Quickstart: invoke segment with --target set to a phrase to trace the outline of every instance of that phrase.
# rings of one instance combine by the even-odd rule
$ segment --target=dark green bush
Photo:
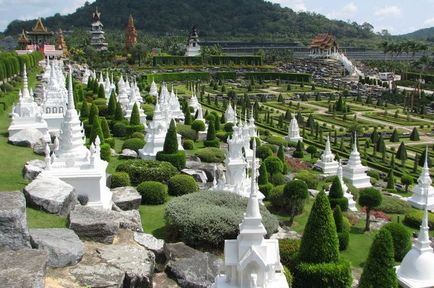
[[[286,208],[285,204],[282,200],[283,196],[283,193],[285,185],[281,185],[273,187],[272,188],[267,197],[267,200],[269,200],[274,210],[281,211]]]
[[[113,126],[112,131],[113,135],[117,137],[124,137],[126,136],[128,132],[127,125],[125,123],[121,122],[116,122]]]
[[[175,196],[179,196],[195,192],[199,190],[198,184],[192,176],[181,174],[173,176],[169,179],[168,183],[169,195]]]
[[[256,153],[256,157],[257,157],[263,160],[273,155],[273,151],[271,149],[268,145],[262,145],[258,147],[257,146]]]
[[[162,151],[158,152],[156,156],[156,160],[161,161],[165,161],[170,163],[179,170],[185,169],[186,159],[185,151],[181,150],[177,152],[172,154],[167,154]]]
[[[112,138],[107,138],[105,139],[105,143],[109,144],[111,148],[113,148],[114,150],[115,144],[115,138],[111,137]]]
[[[136,125],[127,125],[127,135],[132,135],[134,133],[139,132],[143,133],[144,129],[144,125],[143,124],[140,124]]]
[[[138,150],[143,148],[145,144],[145,142],[143,139],[135,138],[126,139],[122,146],[122,150],[125,149],[129,149],[138,152]]]
[[[259,185],[259,191],[268,199],[270,193],[273,188],[273,184],[269,183],[265,183],[267,184]]]
[[[141,132],[136,132],[132,133],[130,137],[132,138],[136,138],[144,140],[144,136],[145,137],[143,133]]]
[[[233,193],[225,192],[206,191],[204,192],[187,194],[171,200],[168,204],[165,210],[165,216],[168,227],[167,231],[170,231],[169,239],[172,237],[194,247],[223,247],[224,239],[235,239],[239,232],[239,225],[241,222],[247,206],[247,198],[241,197]],[[263,223],[267,231],[267,236],[277,231],[278,222],[275,216],[270,213],[263,205],[260,205],[261,214],[263,218]]]
[[[399,262],[400,262],[411,248],[412,244],[411,238],[411,234],[405,227],[405,226],[399,223],[389,223],[382,227],[388,230],[391,234],[393,242],[394,252],[394,259]]]
[[[411,211],[406,213],[404,218],[403,223],[408,226],[415,229],[419,229],[422,222],[424,212],[422,211],[413,210]],[[429,213],[428,222],[429,228],[430,230],[434,230],[434,215],[433,213]]]
[[[290,271],[287,267],[284,266],[283,269],[284,267],[284,273],[288,286],[288,288],[292,288],[293,277]]]
[[[221,149],[212,147],[207,147],[209,148],[205,148],[201,149],[194,154],[198,157],[199,157],[202,162],[211,163],[221,163],[223,162],[225,158],[225,154]]]
[[[142,182],[149,181],[166,182],[173,176],[179,173],[178,169],[177,169],[171,164],[167,162],[162,162],[154,160],[129,160],[117,166],[116,171],[121,172],[127,172],[130,177],[132,185],[137,185]]]
[[[265,141],[270,144],[279,146],[281,145],[285,147],[288,146],[288,141],[285,141],[283,137],[277,136],[269,136],[265,138]]]
[[[303,181],[306,183],[309,189],[316,189],[318,185],[320,180],[318,174],[313,173],[312,171],[306,170],[302,170],[298,172],[297,173],[295,177],[295,178]]]
[[[162,204],[166,202],[168,198],[168,194],[167,187],[166,185],[159,182],[151,181],[147,181],[143,182],[137,186],[137,190],[142,196],[142,204],[157,205]]]
[[[111,176],[111,183],[110,188],[122,187],[129,186],[131,185],[130,180],[128,173],[124,172],[114,172]]]
[[[276,173],[271,176],[271,180],[272,184],[276,186],[277,185],[281,185],[285,184],[285,178],[283,174],[281,173]]]
[[[226,143],[229,136],[229,133],[222,131],[218,131],[217,133],[216,131],[216,136],[219,140],[224,142]]]
[[[100,145],[100,155],[101,159],[105,161],[110,162],[111,158],[111,148],[109,144],[105,143]]]
[[[204,146],[207,147],[214,147],[218,148],[220,147],[220,143],[219,139],[215,138],[217,139],[211,140],[204,140]]]
[[[274,156],[268,156],[264,161],[265,166],[269,175],[273,175],[277,173],[282,173],[283,171],[283,164],[281,160],[278,157]]]
[[[281,262],[284,266],[291,267],[292,265],[292,261],[295,254],[299,251],[301,240],[299,239],[282,239],[284,240],[279,240],[279,249]]]
[[[230,133],[234,132],[233,131],[233,129],[234,123],[229,122],[230,123],[226,123],[224,126],[224,131]]]
[[[197,132],[190,127],[190,125],[178,124],[177,123],[176,129],[178,134],[180,134],[184,139],[197,140]]]
[[[191,140],[187,139],[183,141],[183,148],[186,150],[193,150],[194,148],[194,142]]]

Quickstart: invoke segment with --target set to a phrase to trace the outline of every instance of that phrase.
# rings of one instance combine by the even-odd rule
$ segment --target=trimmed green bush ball
[[[122,146],[122,150],[125,149],[129,149],[138,152],[138,150],[143,148],[145,144],[145,142],[143,139],[135,138],[126,139]]]
[[[131,138],[136,138],[144,140],[144,136],[145,137],[143,133],[139,132],[134,132],[133,134],[132,132]]]
[[[186,150],[193,150],[194,148],[194,142],[191,140],[187,139],[185,140],[184,140],[183,144],[183,148]]]
[[[130,180],[128,173],[124,172],[114,172],[111,176],[111,183],[110,188],[114,188],[121,187],[129,186],[131,185]]]
[[[111,146],[109,144],[105,143],[100,146],[100,155],[101,159],[105,161],[110,162],[111,158]]]
[[[178,169],[171,164],[167,162],[163,162],[154,160],[128,160],[117,166],[116,171],[119,172],[125,172],[129,174],[131,180],[131,184],[135,186],[142,182],[147,181],[167,182],[171,177],[179,173]]]
[[[127,134],[128,133],[127,126],[125,123],[121,122],[116,122],[113,126],[112,131],[113,135],[117,137],[125,137]]]
[[[257,157],[263,160],[273,155],[273,151],[272,150],[269,146],[265,145],[263,145],[258,147],[257,146],[256,153],[256,157]]]
[[[141,184],[137,186],[137,190],[142,196],[142,204],[156,205],[163,204],[167,201],[168,197],[168,195],[167,186],[159,182],[151,181],[146,181],[141,183]]]
[[[399,223],[389,223],[384,226],[383,225],[383,229],[387,229],[391,234],[393,241],[394,253],[394,257],[396,261],[400,262],[411,248],[412,243],[411,238],[411,234],[405,227],[405,226]]]
[[[168,184],[168,191],[170,195],[174,196],[178,196],[195,192],[199,190],[198,184],[197,183],[193,177],[188,175],[179,174],[174,176],[169,179]]]
[[[202,162],[209,163],[221,163],[224,161],[225,157],[225,153],[221,149],[213,147],[209,147],[201,149],[195,153],[195,156],[199,157]]]
[[[161,161],[165,161],[170,163],[179,170],[185,169],[186,159],[185,151],[181,150],[174,153],[172,153],[168,154],[163,151],[158,152],[156,156],[156,160]]]

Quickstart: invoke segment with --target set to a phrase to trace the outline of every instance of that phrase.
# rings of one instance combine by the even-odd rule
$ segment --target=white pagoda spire
[[[24,64],[23,67],[23,98],[26,99],[31,98],[31,97],[28,86],[28,80],[26,68],[26,64]]]
[[[349,191],[348,187],[345,183],[343,178],[343,174],[341,161],[339,161],[337,171],[337,175],[339,179],[342,189],[344,196],[348,201],[348,209],[354,212],[357,211],[356,204],[356,203],[353,198],[353,196]]]
[[[320,168],[325,176],[329,176],[336,175],[336,174],[338,167],[338,163],[335,159],[335,155],[332,153],[331,148],[330,142],[329,135],[327,135],[325,147],[324,151],[322,154],[320,158],[315,165]]]
[[[432,185],[428,163],[428,147],[426,147],[425,158],[424,167],[423,165],[422,171],[417,181],[418,183],[413,190],[413,194],[408,200],[412,206],[423,210],[425,206],[428,205],[428,209],[434,209],[434,187],[430,186]]]
[[[287,140],[293,142],[303,141],[303,139],[300,135],[299,131],[299,127],[296,117],[295,119],[295,115],[292,115],[292,118],[289,126],[288,127],[288,135],[284,138]]]
[[[354,136],[353,149],[348,160],[347,164],[343,169],[343,176],[349,180],[350,180],[353,186],[359,189],[364,188],[372,187],[370,181],[370,177],[365,172],[369,169],[362,165],[361,161],[360,154],[357,149],[357,133],[355,133]]]
[[[150,95],[156,97],[158,97],[158,89],[156,84],[154,80],[154,78],[152,78],[152,82],[150,88]]]

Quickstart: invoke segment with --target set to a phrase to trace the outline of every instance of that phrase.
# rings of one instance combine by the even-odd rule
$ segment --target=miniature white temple
[[[184,121],[185,117],[184,113],[182,112],[180,102],[179,104],[178,96],[176,95],[172,85],[172,89],[169,98],[168,103],[168,107],[171,112],[171,117],[177,121]]]
[[[283,266],[280,262],[279,244],[277,239],[265,239],[266,231],[262,222],[256,179],[256,159],[254,159],[252,169],[251,188],[246,211],[243,221],[239,226],[240,232],[236,240],[225,240],[224,255],[224,273],[216,276],[213,288],[257,288],[261,287],[276,288],[287,288],[288,286],[283,270]],[[256,152],[256,145],[253,141],[253,151]]]
[[[335,155],[332,153],[331,148],[329,137],[330,136],[327,136],[326,145],[325,144],[325,149],[320,158],[315,165],[315,166],[319,167],[322,171],[324,176],[331,176],[336,175],[338,167],[338,163],[335,159]]]
[[[130,89],[128,80],[125,82],[122,75],[119,81],[118,82],[118,88],[119,92],[117,101],[121,104],[123,111],[127,110],[129,102],[129,91]]]
[[[197,28],[195,25],[192,29],[191,34],[190,32],[189,37],[187,49],[185,56],[191,57],[194,56],[200,56],[200,53],[201,49],[199,43],[199,38]]]
[[[225,114],[225,118],[227,123],[237,123],[237,117],[236,108],[235,111],[232,107],[231,103],[229,102],[226,109]]]
[[[201,106],[197,98],[196,92],[197,91],[193,90],[191,98],[188,101],[188,106],[193,108],[193,114],[194,116],[197,111],[197,110],[201,108]]]
[[[49,131],[57,135],[61,129],[64,117],[64,114],[67,108],[66,106],[67,100],[67,91],[65,87],[64,82],[58,82],[63,80],[63,69],[59,69],[57,61],[52,61],[50,67],[46,69],[51,72],[47,84],[43,88],[43,100],[42,104],[43,114],[42,116],[47,123]]]
[[[155,159],[156,155],[159,151],[163,151],[163,149],[165,138],[170,122],[173,118],[167,117],[167,113],[160,108],[159,97],[157,97],[154,112],[153,119],[146,129],[146,133],[145,137],[146,145],[141,149],[139,149],[139,156],[143,159]],[[181,139],[181,135],[178,134],[178,149],[183,150]]]
[[[18,103],[12,108],[12,121],[8,129],[9,134],[9,138],[13,137],[16,134],[23,130],[30,129],[37,129],[41,134],[42,139],[46,142],[51,142],[51,139],[48,130],[47,122],[42,118],[42,114],[41,107],[37,105],[28,89],[28,82],[26,70],[26,66],[24,64],[23,77],[23,87],[22,94],[20,90],[20,95]]]
[[[130,120],[134,104],[136,104],[138,108],[140,117],[140,123],[142,123],[145,127],[146,128],[147,127],[146,122],[146,115],[141,107],[141,103],[139,101],[137,96],[136,95],[136,89],[131,89],[131,93],[130,93],[128,106],[127,106],[125,118],[129,120]]]
[[[152,96],[157,97],[158,95],[158,89],[156,84],[153,78],[150,88],[150,92],[148,93]]]
[[[428,214],[428,190],[425,190],[425,199],[424,214],[418,237],[412,246],[411,250],[406,255],[399,266],[397,268],[397,275],[400,286],[404,288],[429,288],[434,287],[434,253],[429,235]],[[429,179],[428,183],[425,183],[425,188],[433,182]]]
[[[430,210],[434,209],[434,187],[431,186],[432,182],[430,175],[427,158],[428,152],[428,147],[425,156],[426,156],[424,166],[422,170],[421,174],[418,179],[418,184],[414,187],[413,191],[413,195],[409,198],[408,197],[408,202],[414,207],[420,209],[424,209],[425,206],[428,205],[428,209]]]
[[[354,142],[353,145],[353,149],[348,160],[347,164],[343,168],[343,177],[349,180],[354,187],[359,189],[372,187],[370,181],[370,177],[365,172],[369,169],[362,165],[360,155],[357,148],[357,135],[355,134]]]
[[[252,137],[256,137],[256,130],[254,124],[253,111],[252,109],[251,117],[248,123],[247,118],[247,111],[246,109],[245,116],[245,120],[244,124],[242,128],[242,132],[244,139],[244,145],[243,145],[245,157],[248,162],[249,165],[252,165],[253,157],[254,159],[253,151],[250,147],[250,141]]]
[[[288,135],[284,138],[288,141],[294,142],[303,141],[303,139],[300,135],[299,130],[299,126],[297,120],[293,114],[289,127],[288,128]]]
[[[234,193],[244,197],[249,197],[251,189],[251,180],[247,173],[249,163],[243,154],[242,149],[246,142],[246,137],[250,142],[250,136],[243,134],[243,128],[240,124],[233,127],[233,133],[230,139],[227,140],[228,144],[229,152],[225,160],[225,164],[226,170],[224,175],[217,181],[217,185],[216,185],[210,189],[214,191],[222,191]],[[258,192],[260,202],[266,197],[260,192]],[[252,156],[254,159],[254,153],[252,150]]]
[[[74,105],[73,97],[72,78],[72,74],[70,70],[69,79],[68,108],[65,114],[65,118],[61,129],[60,142],[56,138],[54,152],[49,158],[49,149],[46,148],[46,169],[40,174],[57,177],[73,186],[78,195],[88,196],[87,206],[103,209],[111,209],[112,205],[112,194],[110,190],[106,185],[106,170],[108,163],[100,159],[100,141],[98,136],[93,144],[92,142],[90,150],[86,148],[84,139],[83,128]]]
[[[356,204],[356,203],[353,198],[353,196],[349,191],[348,187],[345,183],[343,177],[342,166],[340,161],[339,160],[337,171],[337,175],[340,181],[340,182],[344,196],[348,201],[348,209],[354,212],[357,211]]]

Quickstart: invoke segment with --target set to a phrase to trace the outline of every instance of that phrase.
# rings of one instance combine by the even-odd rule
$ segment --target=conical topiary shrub
[[[98,115],[95,115],[93,121],[92,127],[89,139],[89,144],[94,143],[97,136],[99,136],[102,145],[103,142],[104,144],[104,137],[103,132],[101,126],[100,120]]]
[[[118,101],[117,103],[115,113],[114,120],[117,121],[122,121],[124,118],[122,107],[120,103]]]
[[[330,188],[329,195],[328,195],[331,207],[333,210],[336,206],[340,206],[340,207],[342,211],[346,211],[348,208],[348,199],[344,197],[344,195],[341,183],[339,177],[336,176],[333,180],[332,184]]]
[[[156,156],[156,160],[169,162],[174,166],[180,170],[182,170],[185,166],[186,160],[185,151],[178,151],[178,145],[175,121],[172,119],[165,137],[165,141],[163,147],[163,151],[158,152]]]
[[[419,141],[420,139],[418,131],[416,127],[414,127],[410,135],[410,140],[413,141]]]
[[[335,221],[337,234],[338,234],[339,246],[339,250],[341,251],[346,250],[347,246],[348,248],[349,240],[350,224],[347,218],[343,216],[342,211],[339,205],[337,205],[333,212],[333,216]]]
[[[109,99],[108,108],[108,116],[110,117],[114,117],[116,111],[117,105],[115,93],[113,90],[112,92]]]
[[[135,103],[132,110],[130,118],[130,125],[139,125],[141,124],[140,119],[140,115],[139,110],[137,104],[138,103]]]
[[[93,103],[91,106],[88,119],[88,124],[91,125],[93,124],[93,120],[96,118],[94,117],[99,115],[99,110],[97,106]]]

